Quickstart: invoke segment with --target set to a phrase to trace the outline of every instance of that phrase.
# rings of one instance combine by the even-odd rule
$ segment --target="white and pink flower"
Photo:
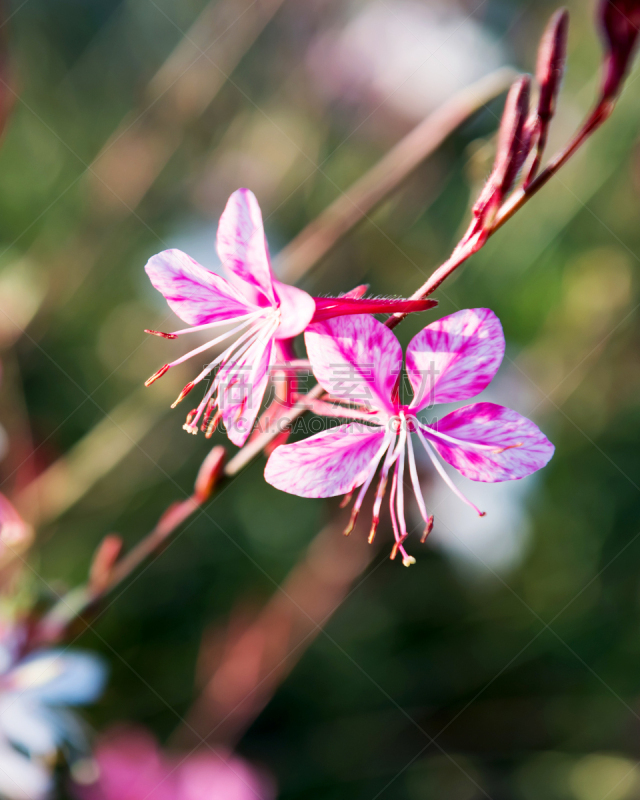
[[[151,257],[146,266],[146,271],[154,287],[162,293],[171,309],[191,327],[171,333],[146,331],[172,340],[186,333],[224,327],[225,331],[158,370],[145,384],[150,385],[172,367],[209,350],[232,338],[233,342],[201,371],[196,378],[185,386],[174,406],[196,386],[219,368],[198,407],[188,415],[185,430],[196,434],[201,418],[205,421],[218,410],[232,442],[240,446],[246,441],[258,413],[277,354],[288,354],[291,349],[281,345],[305,330],[310,323],[348,314],[409,312],[427,309],[437,304],[431,300],[366,299],[356,296],[333,298],[314,298],[302,290],[278,281],[272,272],[260,208],[253,192],[240,188],[232,194],[220,219],[217,236],[217,248],[220,259],[229,272],[229,281],[206,269],[179,250],[168,250]]]
[[[329,397],[312,405],[318,414],[357,420],[275,449],[265,468],[265,479],[278,489],[304,497],[327,497],[350,494],[360,487],[346,534],[353,528],[364,499],[381,463],[381,470],[374,502],[370,542],[375,534],[388,478],[391,471],[390,509],[395,541],[392,557],[399,551],[406,567],[415,561],[403,547],[408,534],[405,518],[405,454],[408,462],[408,476],[425,524],[423,540],[433,525],[420,489],[411,433],[415,435],[435,468],[452,490],[481,516],[479,509],[456,487],[442,465],[440,458],[474,481],[495,482],[522,478],[545,466],[555,449],[534,423],[510,409],[486,401],[462,407],[427,425],[417,415],[434,404],[464,401],[474,397],[489,385],[503,360],[505,344],[500,320],[489,309],[469,309],[452,314],[424,328],[408,345],[405,364],[414,396],[409,405],[402,405],[399,389],[403,363],[402,348],[390,329],[369,315],[335,319],[312,325],[304,335],[312,369]]]

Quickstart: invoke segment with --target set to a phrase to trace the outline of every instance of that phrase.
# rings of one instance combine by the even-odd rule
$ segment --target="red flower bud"
[[[555,112],[555,105],[563,75],[566,57],[569,17],[568,11],[560,8],[551,18],[544,33],[539,46],[536,70],[536,77],[540,90],[537,113],[539,119],[546,122],[552,118]]]
[[[566,56],[569,16],[565,9],[560,9],[551,18],[546,28],[539,45],[536,72],[536,77],[539,87],[539,96],[537,108],[527,123],[527,132],[530,137],[530,146],[535,149],[535,156],[531,162],[523,184],[526,189],[537,174],[546,144],[550,122],[555,113],[556,103],[564,71]]]
[[[530,139],[526,124],[529,113],[529,102],[531,81],[530,77],[525,75],[513,84],[509,92],[502,117],[498,138],[497,151],[493,170],[472,211],[481,226],[485,228],[491,224],[495,213],[512,187],[528,154],[530,146]]]
[[[200,502],[205,502],[210,496],[222,473],[226,455],[226,451],[222,445],[214,446],[203,462],[199,470],[195,483],[194,497]]]
[[[602,30],[606,48],[604,67],[604,73],[602,87],[602,100],[611,100],[619,93],[621,85],[627,73],[640,31],[640,0],[601,0],[598,12],[598,17]]]

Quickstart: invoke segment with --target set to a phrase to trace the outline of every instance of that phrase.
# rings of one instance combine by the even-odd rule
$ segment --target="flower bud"
[[[563,76],[566,57],[569,17],[568,11],[564,9],[558,9],[551,18],[544,33],[539,46],[536,70],[536,79],[539,85],[540,92],[537,113],[538,118],[544,122],[548,122],[554,116],[556,101]]]
[[[500,178],[500,189],[502,196],[506,195],[512,187],[528,153],[528,144],[525,126],[529,112],[529,103],[531,80],[529,76],[525,75],[513,85],[507,98],[499,132],[496,160],[496,169]]]
[[[219,445],[212,448],[200,467],[195,483],[194,498],[201,503],[206,502],[209,498],[223,471],[226,454],[226,450],[223,446]]]
[[[626,75],[637,42],[640,29],[640,0],[601,0],[598,11],[598,18],[602,31],[605,44],[605,52],[604,73],[602,87],[602,100],[612,100],[619,93],[621,85]]]
[[[522,185],[526,190],[538,172],[547,140],[550,122],[555,113],[556,103],[564,71],[566,56],[569,16],[565,9],[560,9],[551,18],[540,41],[536,69],[536,77],[539,87],[539,95],[537,107],[527,123],[530,147],[534,151],[534,155]]]
[[[526,123],[529,113],[529,102],[531,81],[530,77],[525,75],[513,84],[508,95],[499,130],[497,149],[493,170],[473,209],[473,213],[481,226],[485,228],[489,227],[497,210],[513,185],[529,151],[530,138],[526,129]]]

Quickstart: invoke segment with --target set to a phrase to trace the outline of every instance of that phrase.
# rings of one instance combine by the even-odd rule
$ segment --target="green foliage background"
[[[638,226],[640,85],[634,72],[613,117],[579,156],[437,295],[440,305],[428,320],[468,306],[490,306],[503,321],[510,356],[500,375],[516,388],[516,409],[533,417],[556,445],[556,456],[525,494],[530,533],[521,561],[505,571],[485,566],[478,557],[463,566],[439,546],[412,545],[418,564],[407,571],[381,554],[238,746],[241,753],[272,770],[284,799],[436,799],[601,800],[640,796],[640,464]],[[381,156],[411,126],[385,114],[325,101],[304,64],[313,35],[343,18],[337,2],[285,2],[200,119],[183,131],[178,149],[134,215],[96,213],[83,172],[130,109],[144,108],[144,87],[204,6],[203,0],[15,0],[6,26],[17,98],[0,153],[0,286],[17,284],[20,302],[37,307],[22,335],[4,337],[1,409],[12,447],[2,464],[3,491],[11,495],[78,441],[130,395],[157,417],[152,429],[119,465],[61,517],[40,529],[30,580],[43,600],[84,579],[92,552],[105,534],[118,530],[130,546],[149,530],[168,503],[187,494],[211,443],[182,433],[182,410],[169,413],[167,396],[140,391],[142,381],[166,360],[172,343],[145,337],[144,327],[160,328],[167,311],[142,272],[146,258],[167,246],[197,240],[213,251],[215,226],[228,193],[260,176],[261,202],[275,252]],[[203,631],[226,620],[237,604],[265,602],[338,506],[286,496],[264,484],[260,459],[224,488],[159,557],[115,594],[91,631],[81,633],[75,645],[102,650],[112,667],[111,683],[102,701],[86,715],[97,729],[121,719],[141,721],[166,741],[193,700],[195,666]],[[368,281],[374,294],[408,294],[447,256],[468,216],[502,100],[471,119],[382,207],[301,282],[313,294],[334,293]],[[593,97],[600,55],[591,3],[573,2],[569,66],[551,146],[568,136]],[[474,13],[506,45],[520,69],[533,69],[537,39],[554,4],[490,0]],[[425,322],[411,318],[397,332],[404,344]],[[31,436],[37,453],[25,458]]]

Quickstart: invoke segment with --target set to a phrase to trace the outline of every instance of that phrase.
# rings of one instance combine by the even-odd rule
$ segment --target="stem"
[[[614,107],[613,101],[601,101],[593,110],[583,125],[564,149],[553,158],[545,169],[525,188],[521,188],[512,194],[499,211],[492,225],[480,241],[473,239],[465,243],[466,236],[462,239],[463,244],[456,247],[449,259],[441,265],[419,289],[412,295],[411,299],[424,299],[433,293],[447,277],[451,275],[459,266],[482,247],[488,239],[508,221],[511,217],[547,183],[584,143],[589,137],[610,115]],[[387,319],[387,324],[393,329],[407,314],[397,314]]]
[[[365,538],[347,539],[340,535],[346,519],[342,514],[318,533],[310,543],[302,559],[296,564],[255,617],[248,620],[237,605],[229,623],[210,632],[203,643],[202,654],[206,683],[175,737],[181,747],[199,746],[201,739],[233,747],[272,697],[277,689],[349,594],[354,591],[353,584],[377,556],[377,548],[369,545]],[[214,661],[206,656],[211,639],[223,645],[221,656]]]
[[[96,591],[88,583],[73,589],[60,599],[41,620],[33,642],[34,646],[59,641],[65,634],[69,625],[76,619],[82,619],[82,615],[91,609],[100,600],[130,575],[153,553],[161,548],[184,521],[202,506],[202,502],[194,495],[181,502],[172,505],[165,511],[152,531],[134,546],[113,568],[107,581]]]

